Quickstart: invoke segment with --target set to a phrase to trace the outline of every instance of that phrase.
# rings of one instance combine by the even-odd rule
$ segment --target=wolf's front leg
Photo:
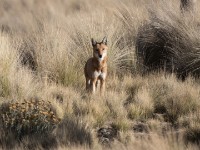
[[[90,87],[90,79],[88,78],[86,78],[86,90],[88,91]]]
[[[96,88],[97,78],[93,78],[92,81],[92,93],[94,94],[96,90]]]

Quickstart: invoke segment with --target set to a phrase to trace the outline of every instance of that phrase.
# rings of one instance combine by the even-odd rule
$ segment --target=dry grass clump
[[[127,0],[119,1],[111,0],[95,1],[75,0],[28,0],[12,0],[8,1],[0,0],[0,105],[0,115],[1,119],[0,130],[0,147],[4,149],[32,149],[127,149],[170,149],[195,149],[199,140],[199,128],[198,109],[200,104],[199,99],[199,80],[192,77],[198,77],[199,71],[199,15],[193,11],[181,12],[179,0],[158,1],[136,0],[131,1]],[[98,40],[107,35],[109,48],[108,55],[108,76],[106,86],[106,92],[102,95],[98,92],[94,95],[90,95],[85,92],[85,81],[83,73],[83,69],[85,62],[92,54],[91,38]],[[174,72],[179,77],[186,80],[184,82],[177,80],[174,74],[169,74],[165,72]],[[38,96],[38,100],[30,101],[22,101],[29,98]],[[143,69],[147,76],[141,76],[138,72]],[[149,71],[164,70],[155,74],[149,74]],[[9,102],[8,99],[18,99],[14,102]],[[49,103],[39,99],[49,99]],[[190,142],[197,144],[191,147]],[[190,73],[191,77],[186,78]]]
[[[199,49],[199,42],[198,33],[199,35],[198,19],[194,17],[194,21],[189,19],[195,14],[190,14],[190,16],[184,18],[181,14],[179,9],[175,8],[174,7],[174,11],[167,10],[160,5],[158,10],[152,10],[151,19],[138,29],[138,34],[136,40],[136,48],[138,59],[139,66],[141,67],[143,73],[147,73],[151,71],[164,70],[170,72],[175,72],[179,78],[184,79],[190,74],[197,76],[199,75],[199,63],[198,59]]]
[[[150,94],[149,88],[144,87],[146,86],[141,86],[136,89],[135,89],[135,85],[134,87],[130,92],[130,95],[125,104],[125,108],[126,107],[128,111],[128,115],[130,119],[135,120],[139,119],[144,119],[152,117],[154,108],[153,103],[153,102],[152,98]],[[131,91],[133,90],[134,88],[134,91]]]
[[[10,74],[16,67],[16,62],[18,61],[17,52],[18,51],[15,51],[11,45],[10,40],[10,39],[7,35],[1,34],[0,35],[0,58],[1,66],[0,70],[1,74],[0,83],[1,83],[0,88],[0,95],[4,97],[5,97],[11,94],[10,87],[10,85],[8,77]]]
[[[199,126],[200,128],[200,122],[199,111],[197,111],[192,113],[191,113],[185,116],[183,116],[178,119],[179,127],[184,129],[185,130],[184,137],[185,142],[188,143],[198,144],[199,145],[200,140],[199,136],[200,138],[200,131]]]
[[[83,120],[79,117],[78,117],[71,115],[66,114],[56,129],[55,134],[57,142],[58,140],[59,145],[66,146],[71,146],[76,145],[76,146],[80,145],[84,145],[87,147],[91,147],[94,141],[93,138],[92,132],[90,127],[82,121]]]
[[[173,123],[176,123],[177,119],[182,116],[185,115],[189,114],[190,112],[194,112],[198,110],[199,105],[198,98],[198,90],[196,90],[195,86],[192,82],[182,83],[178,81],[173,78],[161,80],[162,82],[154,84],[152,90],[153,88],[152,94],[154,101],[155,106],[154,107],[156,113],[160,113],[165,115],[165,119]]]
[[[180,3],[180,7],[183,13],[184,12],[187,11],[185,12],[189,11],[193,11],[195,3],[196,3],[196,0],[182,0],[180,1],[181,5]]]
[[[191,127],[186,129],[186,132],[184,138],[185,136],[185,141],[187,142],[191,142],[195,144],[198,144],[199,146],[200,142],[200,132],[199,123],[198,125],[194,125]]]
[[[1,65],[0,70],[0,84],[1,82],[0,89],[0,96],[3,100],[3,98],[10,99],[14,99],[16,98],[20,100],[24,99],[31,97],[35,97],[38,89],[42,86],[42,85],[38,83],[38,79],[35,78],[31,71],[30,71],[25,68],[21,67],[20,63],[20,54],[18,50],[20,46],[20,41],[18,38],[14,39],[7,34],[1,32],[0,37],[0,61]]]
[[[149,118],[154,118],[155,114],[162,114],[164,120],[173,124],[176,124],[179,117],[187,115],[198,110],[199,104],[199,91],[197,86],[192,79],[187,81],[183,83],[179,81],[173,76],[164,76],[164,75],[160,77],[156,75],[150,75],[151,79],[147,78],[143,78],[143,82],[136,78],[137,84],[133,84],[133,86],[129,88],[127,92],[129,96],[128,97],[124,104],[125,108],[127,108],[129,118],[135,120],[145,120]]]

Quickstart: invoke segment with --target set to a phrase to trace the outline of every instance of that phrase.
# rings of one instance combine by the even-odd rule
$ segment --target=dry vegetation
[[[200,73],[200,28],[199,1],[190,9],[185,10],[185,5],[180,8],[180,0],[169,0],[165,2],[160,0],[104,0],[100,1],[94,0],[0,0],[0,123],[0,148],[5,149],[107,149],[146,149],[155,150],[160,149],[164,150],[179,149],[199,149],[200,139],[200,83],[198,78]],[[86,61],[92,54],[91,38],[99,40],[104,36],[108,36],[109,54],[108,76],[105,95],[100,97],[99,93],[88,95],[85,91],[85,81],[83,73],[83,68]]]

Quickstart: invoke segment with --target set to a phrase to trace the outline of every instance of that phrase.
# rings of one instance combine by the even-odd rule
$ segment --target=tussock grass
[[[69,0],[46,0],[42,1],[38,0],[12,0],[8,1],[0,0],[0,100],[1,108],[17,103],[21,105],[25,99],[41,99],[45,105],[50,101],[55,117],[60,118],[58,122],[51,124],[52,118],[48,118],[48,113],[43,115],[39,112],[47,110],[42,106],[34,109],[39,115],[41,128],[36,129],[31,123],[27,124],[35,134],[26,133],[20,138],[15,138],[17,133],[12,131],[24,131],[24,124],[19,122],[16,114],[29,115],[33,113],[32,109],[27,109],[27,113],[23,114],[20,109],[8,109],[0,114],[1,119],[4,115],[12,116],[15,126],[6,126],[6,119],[0,125],[0,147],[10,149],[60,149],[132,149],[132,146],[136,149],[198,149],[199,139],[199,92],[199,42],[199,17],[198,13],[199,1],[194,6],[194,10],[180,10],[180,0],[159,1],[135,0],[131,1],[127,0],[120,1],[108,0],[99,1]],[[92,56],[91,37],[98,41],[105,35],[108,39],[108,75],[105,94],[101,97],[99,91],[94,95],[88,95],[85,90],[85,81],[83,73],[83,68],[87,59]],[[50,121],[51,131],[47,132],[46,123]],[[45,135],[40,136],[41,131],[45,131]],[[184,80],[184,82],[178,80],[176,76]],[[147,74],[143,77],[140,72]],[[47,109],[52,108],[48,105]]]
[[[151,19],[147,22],[139,29],[137,38],[136,39],[136,46],[138,58],[138,63],[142,70],[141,72],[145,74],[150,71],[163,70],[169,72],[175,72],[179,78],[184,79],[190,74],[197,76],[199,75],[199,66],[198,62],[199,44],[198,34],[199,29],[198,25],[198,17],[193,16],[195,13],[188,14],[188,17],[182,17],[182,13],[180,12],[179,8],[175,7],[173,11],[165,8],[161,9],[165,4],[162,3],[158,5],[160,9],[156,10],[152,9],[151,15]],[[168,9],[172,9],[172,7]],[[193,20],[190,19],[193,18]]]

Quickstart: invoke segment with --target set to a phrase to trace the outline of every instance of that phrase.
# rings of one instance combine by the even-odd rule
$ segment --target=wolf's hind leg
[[[105,81],[106,80],[102,79],[100,81],[100,94],[103,95],[105,91]]]

